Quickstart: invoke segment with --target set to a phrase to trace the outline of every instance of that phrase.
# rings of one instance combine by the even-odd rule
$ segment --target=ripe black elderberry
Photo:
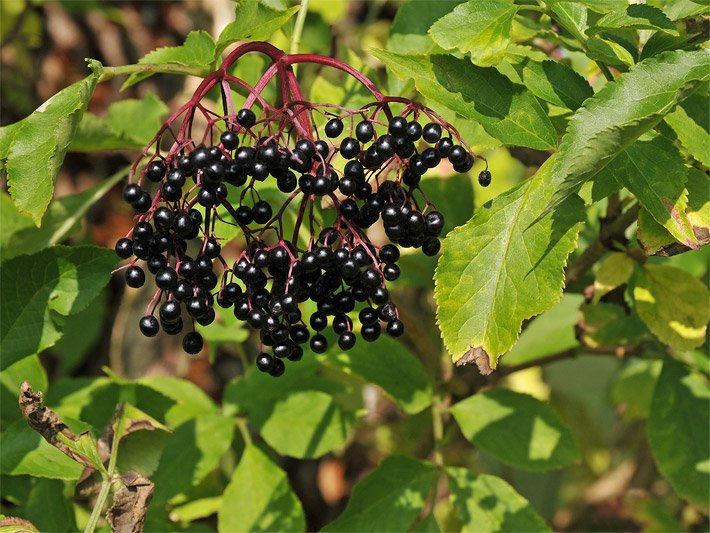
[[[321,354],[329,349],[329,336],[335,334],[339,350],[353,349],[359,336],[372,343],[384,332],[398,338],[405,330],[387,286],[400,277],[400,248],[420,248],[425,255],[437,255],[445,219],[422,191],[422,176],[446,159],[458,172],[469,172],[476,158],[452,126],[419,103],[383,96],[365,77],[348,67],[347,71],[371,90],[375,101],[352,111],[324,103],[304,102],[290,66],[293,58],[264,43],[250,43],[230,53],[221,68],[206,78],[192,99],[164,125],[135,164],[122,196],[138,214],[130,233],[116,242],[115,251],[121,259],[132,260],[124,267],[127,286],[139,288],[147,281],[143,261],[157,290],[139,327],[144,336],[156,336],[161,329],[170,336],[184,332],[183,350],[194,355],[203,349],[204,340],[193,328],[219,320],[214,303],[258,331],[262,349],[255,359],[258,370],[280,377],[288,365],[304,357],[304,347]],[[282,72],[279,108],[266,104],[254,88],[226,73],[235,60],[248,51],[262,51],[282,68],[268,70],[258,87],[266,87],[274,72]],[[223,116],[213,113],[202,132],[192,118],[206,109],[203,98],[212,89],[226,83],[249,94],[242,109],[233,109],[230,98],[225,99]],[[390,242],[378,247],[369,240],[367,229],[380,222]],[[227,246],[220,229],[232,225],[240,232],[242,247]],[[331,222],[324,224],[314,217],[314,206],[333,206]],[[304,317],[300,303],[311,300],[318,310]],[[332,65],[338,60],[309,55],[309,62]],[[490,184],[490,172],[482,171],[478,182],[484,186]],[[281,198],[264,194],[265,189],[282,191]],[[314,122],[319,115],[328,117],[324,125]]]

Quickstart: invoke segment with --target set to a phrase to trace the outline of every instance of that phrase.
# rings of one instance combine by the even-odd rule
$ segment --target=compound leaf
[[[392,455],[383,460],[377,469],[356,485],[346,508],[336,520],[326,526],[322,531],[362,531],[399,532],[409,530],[425,505],[434,480],[434,470],[433,465],[407,457]]]
[[[444,241],[444,251],[439,261],[435,277],[435,297],[438,305],[437,318],[444,342],[456,362],[470,349],[481,350],[487,355],[490,368],[495,368],[499,356],[511,349],[517,338],[523,321],[550,308],[560,300],[563,284],[563,270],[568,255],[574,249],[581,206],[571,205],[527,229],[535,218],[534,205],[544,205],[554,191],[549,178],[554,161],[552,157],[538,171],[534,177],[501,195],[478,211],[466,225],[453,230]]]
[[[532,471],[542,471],[560,468],[580,459],[579,447],[569,428],[563,424],[554,410],[547,404],[531,396],[504,389],[496,389],[479,393],[452,406],[451,411],[466,438],[474,444],[501,461],[514,467]]]
[[[467,60],[448,55],[403,55],[384,50],[373,50],[373,54],[402,79],[413,79],[417,89],[423,96],[448,108],[465,118],[475,120],[481,124],[487,133],[507,144],[522,146],[543,150],[554,149],[557,138],[553,125],[537,99],[521,85],[515,84],[494,68],[479,67]]]
[[[455,512],[462,524],[460,531],[481,533],[498,532],[543,532],[550,531],[549,527],[525,498],[515,491],[515,489],[502,479],[496,476],[481,474],[477,475],[464,468],[450,467],[446,469]]]
[[[710,439],[710,427],[707,423],[710,416],[710,389],[704,376],[698,373],[689,371],[685,366],[671,359],[666,359],[654,390],[648,424],[648,435],[650,447],[660,471],[669,481],[679,495],[705,508],[710,500],[710,454],[707,450]]]
[[[2,353],[0,368],[4,368],[23,357],[40,351],[52,345],[60,338],[62,318],[77,313],[83,309],[96,297],[109,280],[110,272],[116,261],[114,253],[110,250],[93,246],[80,246],[72,247],[56,246],[32,255],[22,255],[4,262],[0,267],[0,349]]]
[[[600,172],[625,148],[635,141],[639,136],[653,127],[680,102],[690,95],[697,86],[697,82],[710,79],[710,63],[707,50],[690,51],[677,51],[667,52],[646,60],[633,67],[614,81],[606,85],[580,108],[573,116],[562,142],[552,177],[557,186],[557,190],[552,200],[541,216],[548,213],[581,188],[582,184],[591,179]]]
[[[246,447],[238,465],[225,491],[218,515],[218,531],[223,532],[278,531],[303,531],[305,527],[305,519],[301,505],[291,489],[286,473],[282,470],[263,452],[255,446],[251,445]]]
[[[633,292],[638,314],[652,332],[664,343],[678,349],[687,350],[700,346],[704,342],[710,313],[708,306],[709,295],[707,286],[687,272],[678,268],[664,265],[644,264],[640,271]]]
[[[482,66],[492,66],[499,62],[505,55],[505,51],[510,41],[510,35],[513,19],[518,9],[511,0],[471,0],[456,7],[453,11],[436,21],[431,27],[429,32],[435,43],[447,50],[456,50],[469,54],[473,63]]]

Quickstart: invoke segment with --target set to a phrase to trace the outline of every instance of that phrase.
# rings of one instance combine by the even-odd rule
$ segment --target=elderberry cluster
[[[153,275],[157,289],[139,326],[142,333],[152,338],[161,330],[173,336],[189,329],[182,342],[186,353],[198,353],[203,347],[202,336],[194,330],[194,323],[206,326],[215,320],[215,303],[259,332],[261,350],[255,361],[258,368],[277,377],[285,371],[285,360],[297,361],[304,355],[304,345],[317,354],[328,350],[327,327],[335,333],[340,350],[349,350],[356,344],[358,335],[366,342],[373,342],[384,332],[398,338],[405,330],[387,286],[400,277],[400,247],[421,249],[425,255],[437,255],[445,218],[426,198],[420,178],[446,158],[457,172],[469,172],[476,156],[463,144],[455,130],[427,108],[408,100],[399,115],[393,115],[386,100],[381,99],[356,111],[330,105],[293,101],[278,109],[263,104],[259,117],[248,107],[223,115],[204,113],[209,123],[200,142],[190,136],[197,103],[187,106],[182,126],[176,136],[167,123],[143,155],[149,161],[140,169],[137,161],[132,175],[139,178],[124,189],[123,197],[138,213],[133,229],[116,243],[116,254],[132,262],[122,267],[127,285],[136,289],[146,282],[145,268]],[[215,229],[217,222],[237,226],[244,238],[243,247],[226,252]],[[379,246],[370,241],[367,229],[381,222],[389,242]],[[284,194],[276,205],[259,195],[270,182]],[[161,137],[171,133],[172,145],[166,154],[161,153]],[[289,211],[296,216],[294,227],[287,227],[283,217]],[[482,186],[490,183],[490,173],[486,169],[478,176]],[[313,301],[316,310],[304,317],[305,301]],[[316,113],[327,118],[320,138]]]

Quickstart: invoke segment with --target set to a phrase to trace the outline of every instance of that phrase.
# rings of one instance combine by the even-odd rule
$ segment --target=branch
[[[565,285],[569,286],[573,284],[581,277],[610,249],[610,245],[616,241],[622,241],[626,230],[637,220],[640,208],[639,204],[635,203],[626,211],[613,220],[603,219],[599,237],[573,262],[567,268],[565,274]]]

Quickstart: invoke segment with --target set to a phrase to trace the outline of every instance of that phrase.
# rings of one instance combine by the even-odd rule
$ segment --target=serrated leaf
[[[569,428],[563,424],[554,410],[547,404],[531,396],[504,389],[495,389],[479,393],[453,405],[450,410],[466,438],[474,444],[506,464],[529,471],[542,471],[561,468],[580,459],[579,447]]]
[[[587,26],[587,8],[582,4],[577,2],[567,1],[559,1],[550,5],[550,9],[555,16],[555,20],[565,29],[571,34],[576,37],[583,39],[583,35]]]
[[[337,519],[324,527],[322,531],[362,531],[397,532],[406,531],[410,528],[425,505],[434,480],[434,465],[407,457],[394,455],[385,458],[375,470],[355,486],[346,508]]]
[[[623,415],[626,420],[644,419],[648,418],[655,387],[663,365],[661,361],[655,360],[643,360],[633,359],[625,369],[621,371],[615,379],[612,391],[612,398],[615,404],[623,407]]]
[[[225,403],[235,405],[239,412],[246,413],[249,421],[272,448],[282,455],[300,458],[313,458],[318,457],[344,444],[357,418],[356,411],[359,406],[359,401],[348,396],[352,393],[343,383],[321,375],[319,364],[315,359],[303,360],[297,365],[289,366],[285,374],[277,382],[271,377],[252,368],[243,379],[232,382],[225,392]],[[292,431],[293,426],[299,428],[297,432]]]
[[[590,38],[586,41],[588,56],[592,59],[603,62],[612,66],[618,67],[624,70],[628,67],[631,67],[635,62],[633,57],[627,49],[615,41],[594,36]]]
[[[416,414],[431,405],[432,390],[425,369],[421,363],[402,343],[383,337],[376,343],[356,343],[355,347],[346,352],[336,351],[323,358],[324,364],[340,368],[346,372],[355,374],[367,381],[381,387],[387,395],[395,401],[406,414]]]
[[[235,14],[235,20],[227,25],[222,31],[217,41],[215,52],[215,58],[219,56],[226,47],[235,42],[243,40],[256,41],[265,41],[275,32],[286,24],[299,9],[299,6],[294,6],[283,11],[274,10],[257,0],[240,0],[237,4]]]
[[[477,120],[489,134],[505,143],[543,150],[553,149],[556,144],[556,134],[550,121],[537,99],[522,86],[515,84],[492,67],[486,68],[473,65],[470,61],[447,55],[404,55],[382,50],[372,50],[373,54],[402,79],[413,78],[418,91],[427,98],[447,107],[465,118]]]
[[[472,62],[481,66],[493,66],[505,56],[505,51],[510,41],[511,24],[518,9],[511,0],[471,0],[456,7],[453,11],[436,21],[428,31],[435,43],[447,50],[457,50],[470,55]]]
[[[534,205],[544,205],[553,194],[550,173],[555,161],[554,156],[540,168],[535,176],[498,197],[478,211],[467,224],[452,231],[446,238],[435,276],[435,297],[438,305],[437,320],[446,346],[455,361],[471,348],[483,350],[487,355],[490,367],[495,368],[499,356],[511,349],[518,336],[523,321],[552,307],[562,297],[563,271],[567,257],[575,245],[579,215],[583,210],[577,201],[527,229],[535,217]]]
[[[687,350],[700,346],[704,342],[710,313],[708,302],[710,295],[705,285],[685,271],[671,266],[648,264],[644,264],[639,272],[633,292],[638,314],[650,329],[663,343],[678,349]]]
[[[305,517],[300,503],[291,489],[287,475],[265,454],[255,446],[249,445],[245,449],[238,465],[225,491],[218,516],[218,531],[226,533],[254,531],[303,531],[305,527]]]
[[[139,60],[138,64],[158,64],[173,63],[195,68],[202,69],[207,73],[210,69],[215,57],[215,42],[209,33],[201,30],[190,32],[182,45],[173,47],[164,47],[151,51]],[[153,74],[149,72],[131,74],[121,88],[121,91],[149,77]]]
[[[12,475],[30,475],[35,477],[77,480],[82,472],[84,467],[70,458],[46,441],[36,432],[29,427],[23,418],[5,427],[3,432],[0,436],[0,446],[2,450],[0,457],[0,473]]]
[[[683,146],[690,154],[694,158],[706,167],[710,167],[710,112],[708,108],[708,90],[701,90],[690,96],[665,117],[665,121],[674,131]]]
[[[662,370],[654,391],[648,423],[648,437],[651,450],[660,472],[668,479],[675,490],[680,496],[706,509],[710,500],[710,456],[708,445],[710,438],[710,427],[707,422],[710,417],[710,390],[706,378],[701,374],[690,371],[679,363],[668,358],[664,361]]]
[[[587,98],[591,97],[594,93],[586,79],[565,64],[550,60],[539,62],[528,59],[513,67],[520,73],[523,83],[534,95],[543,100],[557,106],[573,110],[578,109]]]
[[[642,4],[631,4],[623,11],[609,13],[597,21],[592,27],[587,30],[587,34],[591,35],[602,31],[622,29],[651,30],[657,30],[672,35],[679,35],[679,33],[669,18],[659,9],[650,5]]]
[[[621,252],[614,252],[607,256],[600,264],[595,276],[594,289],[594,301],[598,302],[600,298],[617,287],[627,282],[632,273],[635,262],[627,255]]]
[[[670,2],[665,2],[663,9],[664,13],[673,21],[677,21],[684,18],[697,16],[710,12],[710,6],[706,5],[702,5],[692,0],[674,0]]]
[[[688,170],[688,176],[686,186],[687,202],[688,206],[685,214],[692,227],[695,236],[701,244],[706,244],[710,236],[710,178],[707,173],[691,166]],[[646,254],[651,255],[657,253],[663,253],[663,249],[669,246],[672,247],[676,241],[666,228],[660,225],[647,210],[642,208],[639,214],[637,236]]]
[[[97,449],[97,442],[91,433],[88,431],[76,436],[76,440],[67,437],[60,432],[56,435],[59,442],[65,446],[69,450],[78,456],[82,457],[98,471],[106,473],[106,470]]]
[[[32,255],[22,255],[0,264],[0,349],[1,353],[0,368],[4,368],[23,357],[40,351],[54,344],[61,335],[62,318],[81,311],[96,297],[109,280],[111,270],[116,263],[115,254],[110,250],[92,246],[71,247],[57,246]]]
[[[680,153],[670,140],[665,137],[658,135],[651,139],[640,139],[620,151],[618,156],[608,165],[607,170],[619,183],[635,195],[644,208],[679,241],[693,248],[697,248],[697,242],[686,214],[687,202],[685,187],[688,170]]]
[[[577,0],[575,1],[585,6],[589,9],[598,13],[618,12],[625,9],[628,4],[627,0]],[[559,3],[554,0],[553,1],[555,3]]]
[[[3,262],[20,254],[33,254],[50,246],[58,244],[75,231],[80,221],[91,207],[128,174],[128,166],[93,187],[77,194],[65,196],[53,201],[47,210],[40,228],[35,227],[30,218],[26,217],[24,222],[19,222],[21,214],[9,205],[5,209],[5,200],[0,205],[4,207],[0,212],[0,221],[3,251]],[[9,227],[4,227],[9,218]]]
[[[580,108],[571,119],[567,132],[563,138],[553,175],[553,179],[558,188],[553,200],[544,211],[543,215],[549,212],[571,195],[579,191],[582,185],[600,172],[616,157],[619,152],[630,145],[641,135],[653,127],[680,102],[684,100],[696,88],[696,83],[710,78],[710,63],[707,51],[701,50],[691,52],[677,51],[665,53],[640,63],[614,81],[606,85]]]
[[[165,446],[157,469],[151,478],[155,485],[154,502],[163,502],[198,484],[217,466],[221,457],[230,447],[234,430],[234,419],[216,414],[210,414],[188,420],[176,428]]]
[[[450,467],[446,469],[455,512],[462,525],[460,531],[480,533],[499,532],[548,532],[550,528],[525,498],[518,494],[512,486],[499,477],[485,474],[475,474],[464,468]]]
[[[12,140],[9,146],[6,166],[10,195],[20,211],[30,215],[35,225],[40,226],[43,215],[53,195],[55,179],[78,124],[94,91],[99,75],[95,73],[57,93],[28,117],[13,131]]]

